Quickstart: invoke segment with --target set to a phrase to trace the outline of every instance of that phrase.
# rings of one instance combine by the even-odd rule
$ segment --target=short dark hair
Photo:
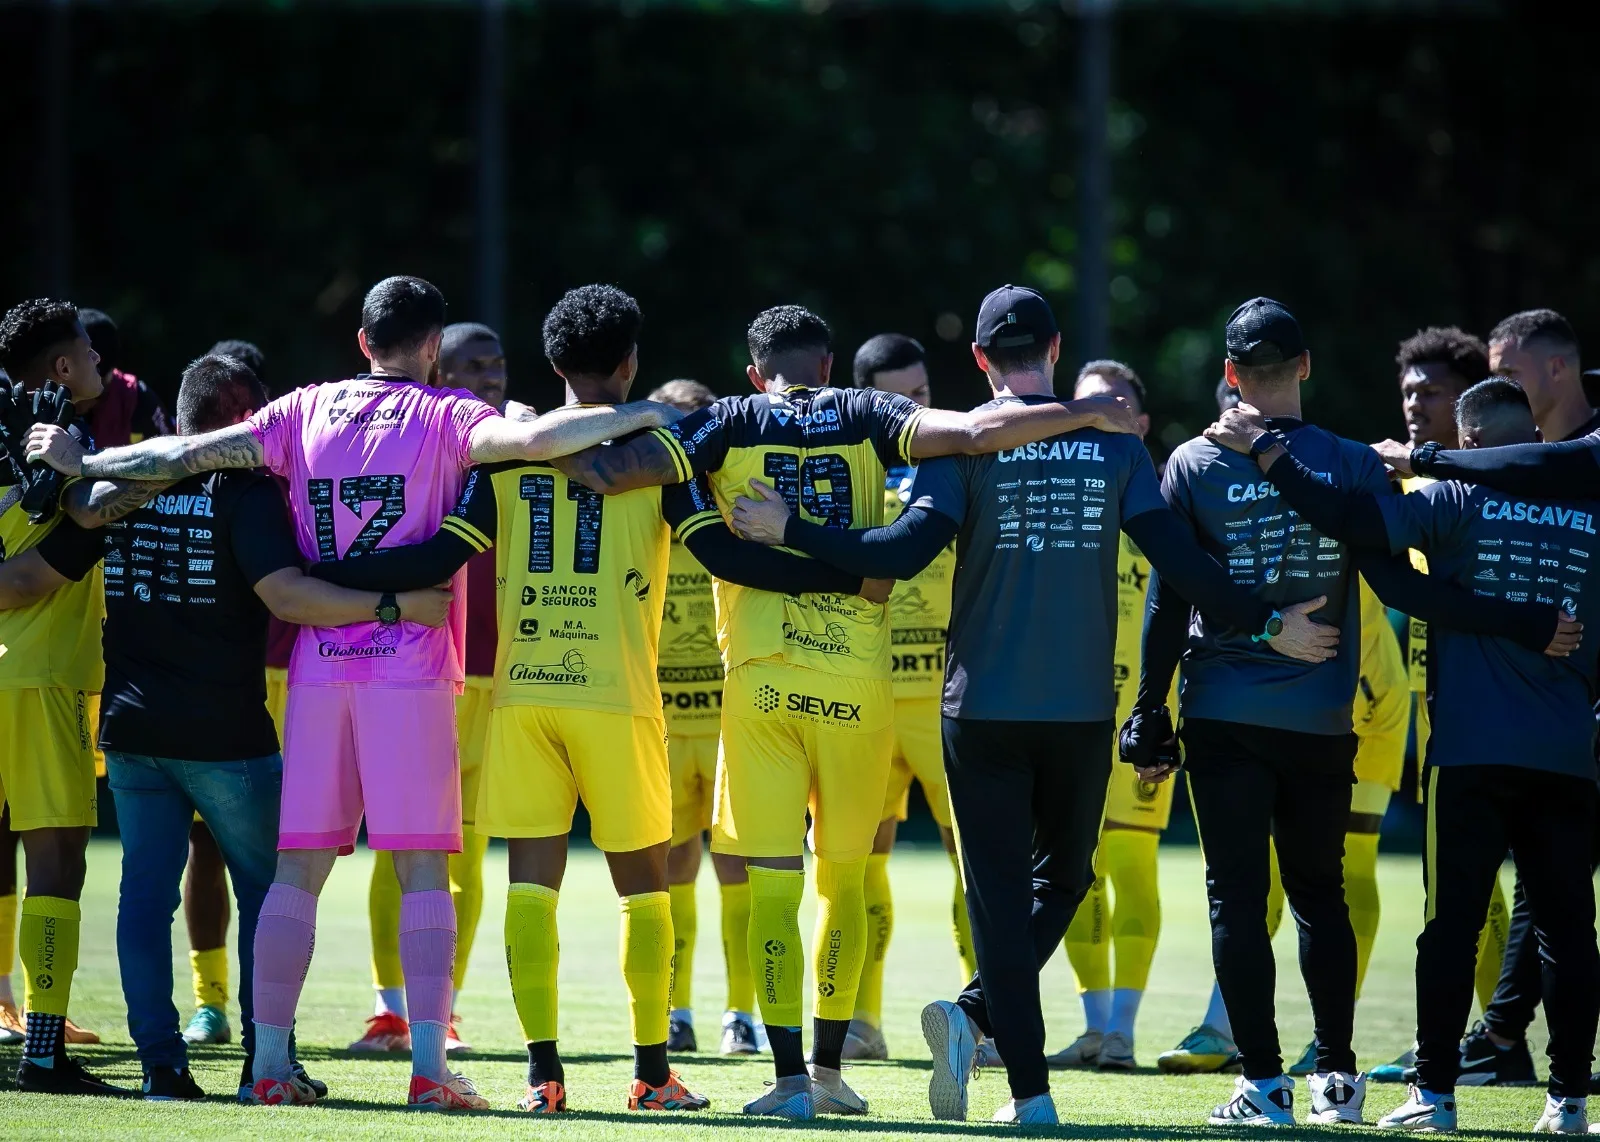
[[[1002,374],[1036,371],[1042,368],[1049,358],[1050,341],[1039,342],[1035,339],[1034,343],[1010,347],[995,345],[981,347],[985,357],[996,371]]]
[[[227,427],[267,403],[266,390],[253,370],[239,358],[218,354],[209,354],[190,363],[184,371],[176,403],[177,430],[186,435]]]
[[[1461,428],[1495,423],[1505,411],[1520,409],[1531,420],[1531,407],[1526,392],[1516,383],[1504,378],[1493,377],[1469,387],[1457,400],[1455,410],[1457,426]]]
[[[362,325],[369,348],[379,351],[414,349],[445,324],[446,301],[438,288],[423,279],[412,276],[392,276],[379,282],[368,291],[363,302]]]
[[[701,382],[689,379],[676,379],[665,383],[649,394],[649,400],[672,406],[686,412],[697,411],[714,403],[717,399],[715,392]]]
[[[761,311],[747,328],[747,346],[752,360],[763,375],[774,358],[797,352],[814,352],[825,356],[832,351],[832,331],[823,319],[804,307],[796,305],[783,305]]]
[[[451,324],[444,327],[441,340],[441,356],[452,356],[468,343],[481,340],[500,342],[498,334],[488,326],[480,323],[464,322]]]
[[[1490,375],[1487,347],[1480,339],[1456,326],[1441,327],[1431,326],[1417,332],[1400,343],[1395,360],[1402,373],[1413,367],[1428,364],[1442,365],[1458,376],[1466,386],[1475,384]]]
[[[28,379],[25,375],[36,360],[50,350],[77,338],[81,330],[77,307],[70,301],[42,298],[22,302],[11,308],[0,320],[0,366],[18,380]]]
[[[610,376],[636,347],[642,327],[642,315],[637,300],[613,285],[591,284],[569,290],[546,315],[543,325],[543,343],[545,355],[563,374],[600,377]]]
[[[1135,397],[1139,412],[1144,413],[1147,409],[1147,392],[1144,384],[1135,371],[1124,363],[1109,359],[1100,359],[1087,362],[1079,371],[1074,383],[1074,390],[1087,376],[1098,375],[1126,385]]]
[[[1511,342],[1521,346],[1533,341],[1543,341],[1568,348],[1576,354],[1579,349],[1579,342],[1573,327],[1562,315],[1552,309],[1542,308],[1522,311],[1505,318],[1491,330],[1488,340],[1491,344],[1499,342]]]
[[[1220,413],[1240,405],[1242,398],[1237,388],[1228,384],[1225,377],[1218,382],[1214,395]]]
[[[239,339],[225,339],[217,342],[206,352],[205,356],[227,356],[235,358],[247,365],[264,387],[270,391],[265,370],[265,355],[258,346],[250,341]]]
[[[853,360],[853,383],[856,388],[874,388],[877,373],[903,370],[926,361],[926,352],[922,344],[913,338],[899,333],[883,333],[871,337],[858,348]]]
[[[103,311],[92,308],[79,308],[78,316],[94,350],[100,357],[98,371],[102,377],[107,376],[120,362],[120,337],[118,327],[112,318]]]
[[[1255,386],[1266,388],[1287,386],[1295,381],[1300,363],[1299,355],[1288,360],[1264,365],[1252,365],[1234,364],[1236,373],[1241,382]]]

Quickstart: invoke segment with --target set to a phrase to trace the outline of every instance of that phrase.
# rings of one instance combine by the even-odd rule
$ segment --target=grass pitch
[[[952,996],[959,974],[947,922],[952,870],[938,850],[901,848],[891,862],[897,923],[887,972],[885,1022],[892,1061],[856,1066],[848,1078],[873,1106],[871,1118],[826,1120],[804,1127],[744,1119],[737,1110],[770,1076],[769,1056],[732,1062],[707,1053],[674,1061],[693,1088],[712,1098],[713,1110],[690,1116],[643,1116],[624,1111],[631,1058],[617,950],[618,912],[603,862],[591,849],[574,852],[561,902],[561,1035],[573,1114],[534,1123],[512,1109],[523,1085],[525,1057],[500,950],[505,877],[504,849],[489,850],[484,913],[460,1010],[473,1051],[454,1064],[471,1076],[496,1109],[476,1115],[416,1116],[403,1110],[409,1062],[350,1057],[343,1048],[359,1035],[371,1007],[366,898],[370,859],[365,852],[340,861],[321,900],[317,951],[299,1011],[301,1057],[330,1087],[330,1100],[313,1108],[250,1108],[233,1102],[241,1054],[237,1045],[193,1050],[190,1061],[210,1100],[182,1105],[0,1094],[0,1138],[95,1137],[493,1138],[508,1130],[548,1132],[564,1140],[717,1139],[764,1136],[949,1139],[953,1135],[1007,1133],[986,1119],[1008,1097],[1003,1073],[985,1073],[973,1086],[970,1124],[934,1123],[925,1101],[929,1064],[916,1017],[928,999]],[[1138,1140],[1236,1134],[1205,1127],[1205,1113],[1230,1092],[1228,1076],[1166,1077],[1155,1072],[1154,1059],[1199,1020],[1211,984],[1209,932],[1197,849],[1170,846],[1162,850],[1163,931],[1138,1029],[1139,1071],[1131,1076],[1057,1071],[1052,1084],[1063,1124],[1052,1137]],[[1357,1048],[1364,1068],[1388,1061],[1409,1045],[1413,1023],[1413,949],[1422,909],[1419,860],[1397,855],[1380,862],[1384,921],[1357,1017]],[[127,1036],[115,954],[115,910],[120,854],[114,843],[96,843],[91,850],[80,967],[74,984],[73,1017],[105,1035],[104,1047],[82,1049],[82,1055],[111,1080],[135,1085],[140,1071]],[[715,1048],[723,1002],[716,889],[707,860],[702,870],[694,997],[703,1047]],[[1462,1132],[1482,1137],[1526,1134],[1540,1113],[1542,1090],[1464,1090],[1460,1104]],[[1279,1020],[1286,1057],[1294,1058],[1310,1035],[1309,1014],[1296,963],[1293,925],[1286,922],[1277,939]],[[1045,969],[1044,992],[1051,1050],[1064,1045],[1082,1029],[1081,1011],[1063,955]],[[174,967],[180,1011],[189,1009],[187,947],[181,921],[174,928]],[[1403,1087],[1374,1085],[1367,1096],[1369,1122],[1403,1100]],[[18,1049],[6,1048],[0,1067],[14,1067]],[[804,928],[809,940],[813,895],[808,891]],[[1292,1136],[1326,1133],[1328,1129],[1299,1126]],[[1310,1099],[1302,1082],[1297,1089],[1300,1112]],[[1533,1041],[1545,1042],[1542,1020]]]

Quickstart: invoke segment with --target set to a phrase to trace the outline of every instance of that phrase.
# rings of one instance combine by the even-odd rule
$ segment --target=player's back
[[[251,421],[263,445],[266,467],[286,478],[299,548],[308,560],[325,561],[356,557],[381,547],[417,542],[433,534],[459,493],[470,461],[469,437],[473,426],[496,412],[465,391],[433,389],[413,381],[364,375],[347,381],[308,386],[285,395],[259,411]],[[463,679],[465,577],[457,573],[449,623],[436,630],[403,621],[398,632],[373,621],[340,628],[302,628],[290,670],[291,682],[420,682]]]

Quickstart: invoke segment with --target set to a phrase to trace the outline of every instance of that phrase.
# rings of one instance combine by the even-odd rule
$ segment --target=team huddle
[[[974,1066],[1004,1067],[1012,1094],[996,1121],[1051,1124],[1050,1067],[1134,1068],[1134,1025],[1160,930],[1155,864],[1178,766],[1186,767],[1208,868],[1217,983],[1201,1025],[1158,1062],[1164,1072],[1240,1071],[1233,1098],[1208,1116],[1217,1126],[1293,1123],[1292,1075],[1308,1076],[1312,1122],[1361,1122],[1368,1078],[1411,1083],[1386,1128],[1453,1130],[1455,1084],[1532,1080],[1524,1035],[1543,986],[1553,1065],[1541,1130],[1583,1132],[1597,1008],[1593,891],[1595,651],[1581,639],[1595,433],[1569,326],[1547,310],[1517,316],[1491,334],[1489,351],[1458,330],[1428,330],[1400,347],[1411,444],[1367,449],[1303,422],[1298,395],[1311,358],[1288,311],[1260,297],[1232,317],[1218,423],[1154,472],[1140,378],[1112,360],[1085,364],[1067,401],[1053,396],[1061,336],[1042,296],[1006,285],[983,300],[973,352],[997,399],[965,414],[933,408],[921,345],[891,333],[860,346],[849,385],[834,385],[831,331],[801,306],[769,308],[748,326],[750,396],[725,398],[676,380],[633,402],[643,324],[637,302],[610,285],[572,289],[544,318],[544,351],[570,402],[542,415],[505,397],[505,356],[487,326],[447,324],[437,288],[403,276],[372,287],[357,338],[370,372],[268,397],[246,343],[221,344],[184,371],[173,436],[141,385],[103,365],[76,307],[48,299],[15,306],[0,327],[0,604],[0,785],[29,869],[17,946],[26,984],[25,1020],[0,995],[0,1018],[22,1042],[19,1090],[172,1099],[203,1097],[186,1064],[189,1043],[227,1042],[225,938],[195,939],[196,1012],[184,1030],[172,1000],[170,925],[188,863],[187,908],[226,916],[223,866],[237,901],[244,1103],[309,1104],[328,1092],[296,1059],[294,1024],[328,873],[361,834],[379,855],[371,889],[375,1012],[353,1051],[410,1051],[409,1107],[447,1111],[490,1106],[448,1057],[467,1048],[453,1010],[478,920],[486,839],[506,840],[505,960],[528,1055],[523,1112],[561,1113],[569,1103],[557,1033],[560,893],[579,802],[616,887],[634,1063],[627,1108],[675,1113],[708,1107],[671,1060],[698,1049],[690,984],[698,925],[694,886],[709,832],[727,980],[720,1053],[772,1056],[773,1078],[743,1110],[788,1119],[868,1113],[843,1063],[888,1057],[881,1008],[893,909],[886,864],[916,780],[952,859],[952,925],[965,987],[923,1011],[933,1116],[964,1120]],[[1352,1047],[1354,1004],[1377,931],[1377,828],[1401,778],[1413,705],[1427,772],[1429,902],[1418,957],[1418,1048],[1394,1066],[1360,1074]],[[99,749],[125,848],[117,946],[143,1091],[108,1085],[67,1054],[68,1010]],[[1297,924],[1317,1036],[1286,1071],[1273,1019],[1271,937],[1287,899]],[[1085,1033],[1047,1058],[1037,974],[1064,943],[1084,1003]],[[1525,757],[1526,730],[1484,725],[1469,703],[1491,691],[1542,728],[1540,755]],[[1494,873],[1509,850],[1520,873],[1510,931]],[[809,848],[818,907],[809,949],[798,924]],[[1381,604],[1411,615],[1409,667]],[[1462,1040],[1475,978],[1486,1019]],[[1067,681],[1028,667],[1052,657],[1075,665]],[[1415,486],[1393,495],[1384,462]]]

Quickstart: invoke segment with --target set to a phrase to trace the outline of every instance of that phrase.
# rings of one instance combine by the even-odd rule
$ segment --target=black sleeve
[[[811,592],[852,595],[860,592],[863,576],[847,573],[819,559],[808,559],[770,547],[739,539],[722,523],[695,528],[682,542],[713,577],[738,585],[792,595]]]
[[[1228,574],[1201,546],[1171,509],[1163,507],[1141,513],[1123,522],[1122,528],[1135,542],[1161,576],[1185,600],[1220,625],[1251,634],[1262,632],[1274,611],[1272,605],[1232,582]]]
[[[1440,577],[1425,575],[1415,570],[1403,556],[1360,549],[1353,550],[1355,566],[1385,605],[1415,618],[1470,634],[1505,638],[1537,652],[1543,652],[1555,633],[1560,611],[1553,605],[1514,603],[1499,599],[1476,596]]]
[[[1146,613],[1142,639],[1140,679],[1134,706],[1142,710],[1158,709],[1166,703],[1185,644],[1191,612],[1190,604],[1152,568],[1147,591]]]
[[[82,580],[100,560],[104,551],[104,536],[97,530],[87,530],[80,527],[68,517],[64,517],[39,543],[36,548],[44,561],[60,575],[75,582]]]
[[[357,557],[312,564],[308,572],[319,578],[351,589],[398,592],[434,587],[450,579],[475,554],[488,549],[494,542],[498,512],[491,468],[474,468],[469,472],[459,499],[433,536],[419,543],[379,549]]]
[[[1273,462],[1266,475],[1291,506],[1315,529],[1330,538],[1355,546],[1388,552],[1390,545],[1386,526],[1376,498],[1372,494],[1343,491],[1318,478],[1286,449],[1284,455]]]
[[[230,546],[234,559],[251,587],[269,575],[288,567],[300,568],[303,564],[287,505],[275,481],[261,477],[241,493],[228,520]]]
[[[956,536],[960,524],[942,513],[914,504],[907,507],[895,522],[883,528],[856,530],[824,527],[791,515],[785,530],[784,544],[865,578],[903,580],[912,578],[926,568]]]
[[[1597,459],[1594,435],[1575,440],[1546,444],[1527,444],[1478,449],[1438,451],[1431,460],[1423,463],[1417,450],[1412,453],[1412,469],[1419,475],[1484,485],[1503,492],[1534,497],[1557,497],[1567,499],[1600,499],[1600,463]]]

